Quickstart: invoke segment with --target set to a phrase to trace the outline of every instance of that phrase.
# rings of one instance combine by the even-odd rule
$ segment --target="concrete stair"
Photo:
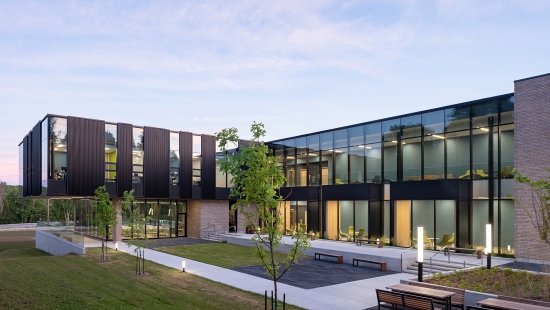
[[[475,264],[467,264],[455,262],[451,262],[440,260],[432,260],[431,267],[429,261],[423,263],[423,274],[426,275],[437,273],[440,273],[459,270],[475,266],[480,266]],[[418,263],[416,262],[409,266],[402,272],[418,275]]]
[[[222,242],[221,235],[224,233],[211,233],[213,234],[209,234],[206,238],[205,236],[203,239],[216,242]]]

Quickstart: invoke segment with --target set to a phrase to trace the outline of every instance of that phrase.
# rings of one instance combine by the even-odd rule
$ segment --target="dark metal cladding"
[[[23,142],[23,191],[22,195],[24,197],[28,196],[28,189],[30,186],[28,176],[29,175],[28,170],[28,161],[29,143],[28,141],[29,137],[28,135],[24,137]]]
[[[132,162],[132,141],[133,127],[131,124],[119,123],[117,125],[117,196],[122,197],[124,192],[132,190],[132,173],[133,169]]]
[[[383,219],[383,208],[380,201],[369,201],[368,222],[368,236],[377,237],[382,236],[383,232],[382,217]]]
[[[39,121],[34,127],[32,131],[32,139],[31,156],[32,172],[31,170],[32,178],[32,195],[37,196],[42,194],[41,185],[41,124]]]
[[[192,165],[192,148],[193,144],[192,139],[193,137],[191,133],[187,132],[180,132],[179,136],[180,138],[180,180],[179,178],[180,186],[180,192],[181,198],[188,199],[192,199],[192,176],[193,172]]]
[[[75,117],[68,117],[67,134],[67,164],[68,186],[68,195],[87,196],[93,196],[95,189],[104,185],[105,175],[104,176],[105,166],[105,153],[104,149],[105,145],[105,121],[87,119]]]
[[[214,136],[206,135],[202,135],[201,151],[202,153],[201,181],[202,187],[202,199],[216,199],[216,140]]]
[[[144,127],[144,194],[146,197],[159,198],[169,198],[169,145],[170,141],[169,136],[169,131],[165,129],[154,128],[150,127]]]

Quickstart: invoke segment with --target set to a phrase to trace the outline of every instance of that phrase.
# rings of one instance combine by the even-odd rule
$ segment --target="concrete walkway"
[[[374,288],[377,288],[399,283],[400,279],[411,279],[411,274],[394,274],[386,276],[308,290],[284,284],[278,283],[280,298],[285,294],[287,303],[292,304],[308,309],[364,309],[376,305],[376,298]],[[186,260],[186,272],[241,289],[263,295],[266,290],[270,292],[273,288],[272,281],[231,270],[187,259],[153,250],[147,249],[144,254],[146,259],[171,268],[182,269],[182,260]],[[118,242],[118,250],[133,255],[133,248],[129,248],[126,243]],[[85,247],[101,247],[101,242],[86,238]],[[114,249],[114,243],[109,242],[108,246]]]

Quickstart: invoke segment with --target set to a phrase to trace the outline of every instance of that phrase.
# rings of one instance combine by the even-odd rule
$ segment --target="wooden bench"
[[[375,244],[373,245],[378,245],[378,241],[374,239],[356,239],[355,243],[356,243],[357,246],[363,245],[361,244],[364,243],[368,244],[372,242],[373,243]]]
[[[360,258],[353,258],[353,267],[354,267],[358,266],[359,262],[363,262],[375,264],[379,264],[381,268],[380,270],[382,271],[386,271],[386,262],[372,260]]]
[[[408,309],[424,309],[443,310],[440,308],[434,307],[433,300],[429,298],[407,294],[376,289],[378,303],[378,307],[385,307],[390,308],[401,307],[405,307]]]
[[[463,309],[464,309],[465,295],[465,291],[466,290],[457,288],[444,286],[433,284],[423,282],[419,282],[411,281],[409,285],[422,287],[440,290],[445,291],[453,292],[455,293],[451,298],[451,304],[453,307],[457,307]]]
[[[338,264],[342,264],[343,262],[343,257],[342,255],[326,253],[316,252],[314,258],[315,259],[321,259],[321,256],[325,256],[337,258],[337,262]]]
[[[520,298],[508,296],[499,295],[498,298],[498,299],[503,300],[521,303],[535,305],[539,306],[548,307],[550,308],[550,302],[546,302],[537,300],[533,300]]]

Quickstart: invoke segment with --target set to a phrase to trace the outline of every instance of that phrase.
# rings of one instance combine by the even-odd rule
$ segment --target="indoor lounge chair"
[[[448,242],[450,238],[448,237],[450,237],[448,233],[447,233],[443,235],[441,242],[438,242],[436,245],[441,248],[442,248],[448,245]]]
[[[505,166],[503,169],[503,170],[500,175],[501,178],[507,178],[512,176],[512,170],[511,166]]]
[[[465,174],[460,176],[459,175],[459,179],[466,179],[470,178],[470,176],[471,170],[467,170]]]
[[[360,232],[356,235],[356,239],[360,239],[367,238],[363,235],[365,234],[365,230],[364,228],[360,228],[359,231]]]
[[[447,245],[451,247],[452,247],[455,241],[455,233],[452,233],[452,234],[451,238],[447,241]]]
[[[478,174],[480,178],[489,178],[489,175],[488,174],[484,174],[486,173],[482,170],[477,170],[476,172],[477,176]]]
[[[343,239],[348,240],[351,236],[347,234],[342,232],[340,228],[340,239]]]

